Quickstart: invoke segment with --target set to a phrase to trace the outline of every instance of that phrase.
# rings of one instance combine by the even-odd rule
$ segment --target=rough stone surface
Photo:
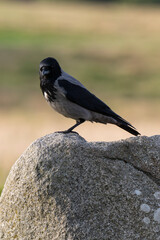
[[[12,168],[5,184],[0,200],[0,239],[10,240],[14,239],[27,240],[50,240],[140,240],[160,240],[160,136],[146,137],[135,137],[115,142],[87,142],[77,134],[66,134],[54,133],[37,140],[31,145],[16,162]]]

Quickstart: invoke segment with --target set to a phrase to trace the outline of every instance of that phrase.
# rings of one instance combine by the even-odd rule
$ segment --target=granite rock
[[[32,144],[28,148],[16,162],[13,166],[6,181],[0,200],[0,239],[41,240],[114,240],[156,240],[160,239],[160,136],[144,137],[146,136],[133,137],[128,139],[115,142],[88,142],[78,135],[73,133],[67,134],[57,133],[53,133],[37,140]]]

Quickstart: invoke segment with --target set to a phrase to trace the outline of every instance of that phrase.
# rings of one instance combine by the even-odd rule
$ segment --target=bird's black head
[[[55,82],[54,81],[60,76],[61,76],[61,69],[59,64],[56,59],[49,57],[47,58],[46,58],[40,62],[39,72],[40,76],[40,80],[44,82],[47,81]]]

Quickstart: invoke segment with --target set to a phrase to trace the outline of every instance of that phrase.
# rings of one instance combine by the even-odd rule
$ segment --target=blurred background
[[[141,134],[149,136],[160,133],[160,59],[160,0],[151,1],[147,0],[105,1],[24,1],[6,1],[0,1],[0,188],[2,189],[8,173],[12,165],[28,146],[36,139],[55,131],[65,130],[74,124],[73,120],[65,118],[52,110],[45,101],[39,87],[39,63],[44,57],[52,56],[57,59],[64,70],[78,79],[91,91],[104,101],[116,112],[135,126]],[[112,141],[131,137],[130,134],[115,126],[92,123],[84,123],[75,130],[88,141]]]

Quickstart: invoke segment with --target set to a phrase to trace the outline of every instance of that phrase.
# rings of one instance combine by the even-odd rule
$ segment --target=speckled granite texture
[[[115,142],[87,142],[77,134],[71,133],[72,134],[53,133],[37,140],[32,144],[28,148],[16,162],[13,166],[6,181],[0,200],[0,239],[5,240],[19,239],[20,240],[50,240],[137,240],[156,240],[160,239],[160,136],[146,137],[145,136],[135,137]]]

